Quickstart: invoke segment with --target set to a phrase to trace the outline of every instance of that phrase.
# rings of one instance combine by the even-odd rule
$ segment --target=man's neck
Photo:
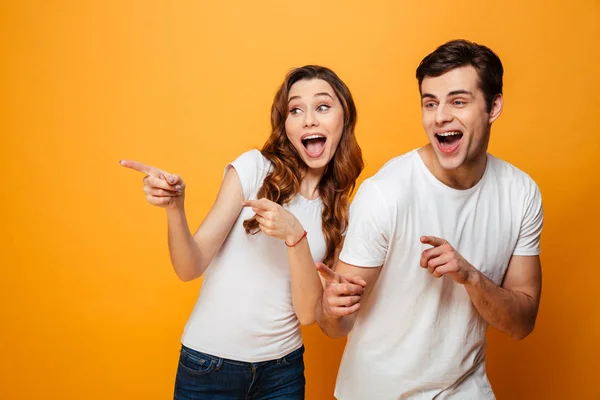
[[[485,172],[487,161],[487,153],[483,153],[480,157],[465,163],[458,168],[450,170],[442,168],[438,161],[431,144],[419,149],[419,153],[425,165],[435,178],[447,186],[457,190],[466,190],[476,185],[482,178]]]

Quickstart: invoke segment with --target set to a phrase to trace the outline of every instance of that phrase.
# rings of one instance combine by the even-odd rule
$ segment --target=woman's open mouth
[[[309,134],[303,137],[302,137],[301,141],[305,149],[307,155],[312,158],[316,158],[321,156],[324,150],[327,139],[325,135],[319,134]]]

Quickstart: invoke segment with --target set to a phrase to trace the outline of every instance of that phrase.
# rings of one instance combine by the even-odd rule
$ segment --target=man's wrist
[[[481,273],[475,268],[471,266],[471,267],[468,273],[466,281],[464,284],[468,286],[475,287],[479,286],[481,281]]]

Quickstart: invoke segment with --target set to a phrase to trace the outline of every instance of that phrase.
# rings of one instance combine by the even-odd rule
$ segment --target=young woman
[[[315,321],[315,304],[321,299],[322,287],[314,262],[323,261],[330,266],[335,260],[348,219],[349,196],[363,167],[361,151],[355,138],[356,108],[349,90],[333,71],[319,66],[305,66],[289,72],[276,94],[271,111],[272,133],[261,151],[252,150],[242,154],[228,166],[216,201],[195,234],[191,235],[184,209],[185,185],[181,177],[134,161],[120,161],[123,166],[146,173],[144,190],[150,203],[166,209],[170,255],[175,272],[184,282],[204,276],[200,295],[184,331],[175,387],[175,399],[303,399],[305,387],[302,339],[299,324],[308,325]]]

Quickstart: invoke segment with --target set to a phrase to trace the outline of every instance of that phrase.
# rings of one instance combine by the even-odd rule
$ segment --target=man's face
[[[491,123],[500,115],[502,108],[502,96],[498,95],[493,102],[491,112],[487,111],[484,93],[480,87],[478,74],[476,69],[470,65],[453,69],[438,77],[426,76],[421,83],[422,103],[422,122],[426,133],[431,143],[440,166],[444,169],[451,170],[471,165],[486,154],[489,138]]]

